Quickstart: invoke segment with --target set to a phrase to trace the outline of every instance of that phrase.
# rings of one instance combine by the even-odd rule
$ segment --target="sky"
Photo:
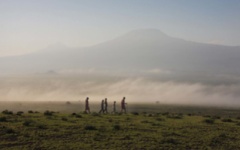
[[[240,0],[147,0],[123,0],[119,1],[111,0],[90,0],[92,1],[83,0],[0,0],[0,56],[23,54],[36,51],[56,45],[65,45],[69,47],[84,47],[89,46],[115,38],[132,30],[146,28],[153,28],[158,29],[171,36],[181,38],[187,40],[199,42],[235,46],[240,44]]]

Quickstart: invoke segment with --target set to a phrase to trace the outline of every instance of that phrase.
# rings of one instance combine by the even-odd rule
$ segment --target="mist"
[[[208,84],[194,81],[194,82],[177,81],[175,80],[156,78],[155,79],[142,76],[135,76],[129,77],[123,76],[99,75],[95,74],[87,74],[83,75],[75,74],[37,75],[22,75],[2,77],[0,79],[0,89],[1,101],[77,101],[84,102],[85,98],[88,96],[91,102],[99,102],[104,98],[108,98],[109,102],[114,101],[120,101],[124,95],[128,103],[156,103],[157,101],[161,104],[171,104],[190,105],[213,106],[240,107],[240,83],[228,84],[223,83],[215,84]]]
[[[240,107],[240,71],[238,66],[240,65],[240,47],[198,43],[172,37],[156,29],[140,29],[128,33],[112,40],[95,45],[83,48],[70,48],[63,46],[52,47],[41,51],[18,56],[0,57],[0,101],[79,101],[84,102],[85,98],[89,97],[91,102],[98,102],[107,97],[111,101],[120,101],[124,95],[128,102],[137,103],[151,103],[155,104],[157,101],[161,104],[197,105],[210,106]]]

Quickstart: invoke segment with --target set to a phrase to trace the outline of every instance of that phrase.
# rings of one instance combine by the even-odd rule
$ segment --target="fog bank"
[[[145,102],[154,103],[158,100],[160,104],[174,104],[195,105],[218,106],[225,106],[236,107],[240,106],[240,83],[232,84],[218,84],[216,85],[206,84],[199,82],[178,82],[171,80],[150,80],[144,77],[133,77],[129,78],[123,77],[112,77],[102,76],[98,77],[82,76],[52,75],[54,76],[29,76],[7,77],[0,77],[0,100],[3,101],[80,101],[84,101],[85,97],[90,97],[90,101],[95,102],[101,101],[102,99],[107,97],[111,101],[120,101],[124,95],[127,98],[127,102],[132,103],[138,102],[141,103]]]

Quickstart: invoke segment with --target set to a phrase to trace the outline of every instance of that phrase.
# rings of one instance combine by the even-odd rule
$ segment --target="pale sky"
[[[135,29],[148,28],[156,28],[171,36],[193,41],[226,45],[240,45],[240,0],[130,0],[63,0],[0,0],[0,56],[22,54],[43,49],[52,45],[61,44],[71,47],[83,47],[92,45],[109,40]]]

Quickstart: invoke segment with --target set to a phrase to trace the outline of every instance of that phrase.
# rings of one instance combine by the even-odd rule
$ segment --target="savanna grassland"
[[[174,107],[168,112],[155,112],[133,111],[126,114],[117,113],[115,114],[99,114],[95,112],[88,114],[80,112],[75,113],[67,112],[62,112],[44,111],[40,112],[31,110],[27,111],[16,111],[4,110],[0,115],[0,149],[58,149],[62,150],[71,149],[125,149],[144,149],[148,150],[165,149],[236,149],[240,149],[240,118],[236,114],[240,112],[235,109],[235,115],[230,115],[222,108],[222,114],[204,114],[200,112],[196,113],[192,109],[188,110],[184,106],[186,113],[177,113],[173,111]],[[217,110],[220,112],[221,108]]]

